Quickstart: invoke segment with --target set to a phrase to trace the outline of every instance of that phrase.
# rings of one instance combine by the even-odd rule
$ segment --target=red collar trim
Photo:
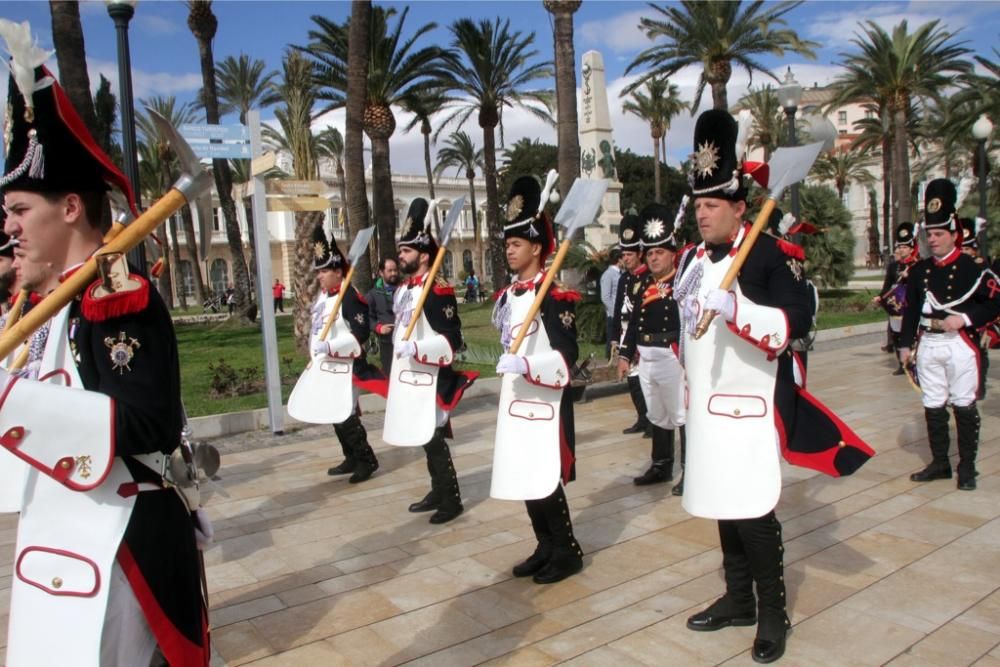
[[[633,273],[634,276],[639,276],[643,274],[648,271],[648,265],[642,263]]]
[[[421,287],[424,283],[428,274],[429,273],[425,273],[418,276],[413,277],[407,280],[407,285],[411,287]]]
[[[934,260],[934,265],[940,267],[947,266],[955,262],[961,254],[961,250],[956,246],[949,254],[944,257],[939,259],[935,257]]]

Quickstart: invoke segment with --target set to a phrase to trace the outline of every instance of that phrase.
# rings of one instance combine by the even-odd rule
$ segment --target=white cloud
[[[180,31],[181,27],[178,23],[164,17],[145,13],[138,13],[133,20],[134,25],[138,31],[156,35],[163,35],[172,34]]]
[[[848,12],[836,10],[820,14],[810,21],[804,31],[807,37],[815,38],[822,43],[824,47],[841,49],[851,46],[851,41],[862,29],[861,25],[870,20],[887,32],[904,20],[908,21],[909,31],[930,21],[942,19],[940,4],[914,2],[909,4],[897,3],[880,3],[876,2],[868,5],[858,5],[856,10]],[[949,7],[947,20],[943,27],[951,32],[969,26],[971,17],[962,14],[962,3],[948,3]]]
[[[584,45],[595,48],[606,48],[616,53],[631,53],[650,44],[648,39],[639,24],[640,18],[649,14],[649,10],[645,9],[635,10],[608,20],[590,21],[580,24],[576,29],[576,34],[580,36]]]
[[[202,78],[200,73],[191,72],[184,73],[151,72],[141,69],[133,68],[132,73],[133,96],[136,101],[153,95],[166,96],[199,90],[202,85]],[[112,90],[117,97],[119,88],[118,83],[118,66],[115,62],[92,59],[88,59],[88,66],[92,88],[96,90],[99,80],[99,75],[103,74],[112,83]]]

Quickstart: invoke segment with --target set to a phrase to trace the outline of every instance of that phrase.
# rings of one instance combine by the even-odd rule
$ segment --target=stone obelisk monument
[[[585,239],[599,250],[618,242],[618,226],[622,217],[620,206],[620,196],[622,185],[617,176],[614,146],[607,94],[603,57],[599,51],[587,51],[582,58],[582,106],[580,110],[581,179],[610,179],[610,185],[605,195],[598,221],[601,227],[593,226],[585,228]]]

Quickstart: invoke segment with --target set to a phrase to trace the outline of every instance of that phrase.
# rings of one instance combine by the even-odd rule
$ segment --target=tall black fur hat
[[[907,222],[903,222],[898,225],[895,231],[895,246],[913,246],[915,241],[915,232],[913,223]]]
[[[535,177],[530,175],[517,178],[513,183],[508,197],[505,214],[506,222],[503,231],[505,240],[511,238],[522,238],[542,246],[542,259],[543,263],[553,250],[555,240],[550,221],[541,208],[541,185]]]
[[[418,251],[433,254],[437,252],[438,246],[431,233],[427,216],[429,209],[429,204],[427,200],[419,197],[411,201],[407,216],[404,222],[400,238],[397,242],[397,247],[403,246],[410,247]]]
[[[738,123],[727,111],[711,109],[702,113],[697,120],[694,135],[694,151],[691,157],[689,181],[693,197],[703,196],[744,202],[748,193],[742,178],[742,166],[743,156],[737,154],[739,127]]]
[[[939,178],[930,181],[926,187],[924,195],[924,210],[925,214],[924,227],[928,229],[945,229],[953,232],[958,231],[956,212],[957,190],[954,184],[948,179]]]
[[[670,209],[659,203],[653,203],[644,207],[640,215],[641,233],[641,246],[644,251],[653,248],[665,248],[671,250],[676,250],[676,243],[673,233],[673,222]]]
[[[313,270],[328,269],[341,269],[346,270],[347,263],[346,259],[337,246],[335,238],[331,236],[328,240],[322,224],[317,224],[313,231]]]
[[[624,216],[620,223],[618,248],[621,250],[640,251],[642,219],[636,214],[630,210]]]

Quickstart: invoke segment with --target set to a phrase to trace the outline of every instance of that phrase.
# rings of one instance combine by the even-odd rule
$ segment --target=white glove
[[[514,374],[523,375],[528,372],[528,365],[525,358],[514,354],[504,353],[499,357],[496,369],[497,374]]]
[[[416,347],[416,343],[412,341],[402,341],[395,345],[395,354],[397,358],[402,359],[413,357],[416,355],[417,348]]]
[[[312,356],[317,356],[321,355],[326,356],[330,356],[330,349],[328,341],[316,341],[312,347]]]
[[[735,318],[735,299],[733,293],[720,289],[716,288],[709,291],[706,296],[704,307],[707,310],[712,310],[723,316],[726,321],[732,322]]]
[[[198,550],[202,550],[213,542],[214,538],[214,528],[207,514],[204,509],[199,507],[195,512],[195,518],[196,522],[194,527],[197,546]]]

